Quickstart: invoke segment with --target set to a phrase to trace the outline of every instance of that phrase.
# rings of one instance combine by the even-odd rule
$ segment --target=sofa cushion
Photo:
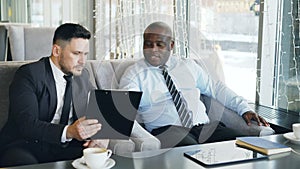
[[[24,60],[25,54],[24,36],[24,28],[20,26],[9,26],[8,29],[8,33],[10,45],[10,53],[11,51],[12,60]]]
[[[1,25],[0,26],[0,61],[5,61],[6,59],[7,41],[7,30],[5,26]]]
[[[206,72],[210,74],[211,77],[215,80],[219,80],[223,82],[225,82],[225,76],[223,71],[223,67],[222,60],[221,60],[216,52],[209,52],[211,53],[206,53],[206,55],[198,56],[197,58],[193,58],[197,64],[201,66]]]
[[[125,59],[127,60],[123,59],[125,60],[115,60],[111,61],[112,66],[115,72],[115,76],[118,83],[118,86],[120,81],[120,80],[122,76],[128,67],[132,65],[136,62],[136,59]]]
[[[41,27],[19,26],[15,26],[13,25],[8,27],[10,47],[12,59],[13,61],[34,60],[38,59],[45,56],[49,56],[51,54],[52,44],[53,37],[55,29],[54,27]]]
[[[92,62],[91,61],[91,66],[94,73],[96,83],[98,88],[103,89],[115,89],[117,84],[115,73],[111,64],[109,60],[101,61],[96,60]]]
[[[24,30],[24,37],[25,51],[25,55],[24,60],[35,60],[43,57],[52,55],[51,54],[53,37],[55,29],[56,28],[48,27],[25,27]]]
[[[102,89],[117,89],[119,84],[120,79],[123,74],[127,68],[131,65],[135,63],[136,60],[131,59],[128,59],[124,60],[111,60],[95,61],[91,63],[93,70],[97,86]]]
[[[8,115],[9,99],[9,86],[13,78],[16,71],[19,67],[21,65],[26,63],[24,62],[9,62],[9,64],[6,63],[8,62],[1,62],[0,65],[0,78],[1,76],[0,85],[0,130],[1,130],[7,120]]]

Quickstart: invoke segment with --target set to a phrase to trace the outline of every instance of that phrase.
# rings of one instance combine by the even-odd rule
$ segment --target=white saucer
[[[298,144],[300,145],[300,139],[298,139],[294,136],[293,132],[288,132],[290,133],[286,133],[282,135],[287,139],[290,140],[291,143]]]
[[[85,163],[84,158],[82,157],[80,158],[79,158],[75,160],[72,162],[72,166],[77,169],[90,169]],[[115,161],[113,159],[109,158],[106,163],[106,164],[103,169],[109,169],[115,165]]]

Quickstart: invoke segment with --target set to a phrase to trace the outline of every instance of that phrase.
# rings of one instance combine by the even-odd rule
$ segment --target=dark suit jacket
[[[31,142],[40,143],[43,145],[61,145],[61,137],[65,125],[51,123],[55,113],[57,105],[57,99],[55,83],[50,64],[49,57],[45,57],[36,62],[21,66],[17,71],[11,84],[9,90],[9,99],[10,103],[8,120],[0,134],[1,138],[0,143],[4,144],[3,146],[17,141],[24,140]],[[76,113],[84,114],[87,104],[88,92],[94,88],[89,80],[89,75],[88,70],[84,69],[81,76],[74,76],[72,86],[73,98],[73,102],[76,118]]]

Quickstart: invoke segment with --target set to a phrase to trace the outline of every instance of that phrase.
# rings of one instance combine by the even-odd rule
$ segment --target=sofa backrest
[[[136,62],[136,59],[125,59],[123,60],[110,60],[98,61],[96,60],[91,62],[91,66],[92,66],[96,83],[98,88],[105,89],[117,89],[120,81],[120,79],[127,68],[132,65]],[[217,55],[212,54],[207,56],[194,59],[196,63],[200,65],[204,70],[210,74],[213,79],[219,80],[223,82],[225,82],[224,74],[222,64],[220,60]]]
[[[22,65],[29,62],[0,62],[0,129],[2,128],[7,119],[8,111],[9,100],[8,97],[9,90],[9,86],[12,80],[17,69]]]
[[[18,23],[4,22],[0,22],[0,61],[8,61],[6,60],[11,58],[10,57],[8,50],[9,50],[8,35],[8,30],[10,26],[27,26],[27,27],[31,25],[27,23]]]
[[[126,60],[105,60],[101,61],[97,60],[88,60],[86,66],[90,73],[90,80],[97,88],[106,89],[117,89],[121,77],[127,68],[132,65],[137,61],[133,59],[128,59]],[[8,62],[0,62],[0,131],[7,119],[8,113],[9,100],[8,96],[9,86],[12,80],[17,69],[23,64],[33,62],[31,61],[19,61],[21,62],[13,61]],[[207,57],[200,59],[196,59],[196,63],[203,67],[207,72],[211,74],[213,78],[223,80],[224,76],[221,64],[217,59],[212,64],[211,60],[212,58]],[[218,72],[214,71],[218,69]]]
[[[53,35],[54,35],[55,27],[41,27],[19,26],[13,25],[8,27],[8,33],[10,45],[11,56],[13,61],[35,60],[40,58],[41,57],[48,56],[51,54]]]
[[[5,26],[1,25],[0,26],[0,61],[5,61],[6,56],[7,42],[7,30]]]

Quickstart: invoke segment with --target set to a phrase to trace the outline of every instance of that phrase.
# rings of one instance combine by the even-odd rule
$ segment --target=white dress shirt
[[[51,59],[49,59],[53,74],[55,82],[57,95],[57,106],[56,111],[54,117],[50,123],[59,124],[62,112],[62,110],[64,102],[64,95],[67,82],[66,81],[63,76],[65,75],[61,70],[57,68],[55,64],[53,63]],[[61,142],[71,141],[73,139],[67,139],[66,137],[66,133],[68,125],[64,128],[63,133],[61,138]],[[68,124],[71,124],[72,122],[72,115],[73,117],[72,110],[72,104],[70,110]]]
[[[199,96],[202,94],[215,98],[227,107],[235,111],[240,115],[251,109],[245,99],[237,95],[220,81],[213,81],[211,77],[197,64],[192,59],[183,59],[176,56],[170,56],[170,57],[167,63],[168,71],[178,90],[181,91],[188,104],[189,109],[191,109],[193,113],[193,125],[209,123],[209,119],[206,113],[206,109]],[[167,125],[175,125],[182,126],[177,111],[170,93],[166,85],[160,69],[149,64],[145,59],[141,59],[126,70],[120,81],[120,88],[131,90],[142,91],[143,93],[138,112],[138,118],[140,118],[148,131]],[[223,113],[221,109],[219,113]]]

